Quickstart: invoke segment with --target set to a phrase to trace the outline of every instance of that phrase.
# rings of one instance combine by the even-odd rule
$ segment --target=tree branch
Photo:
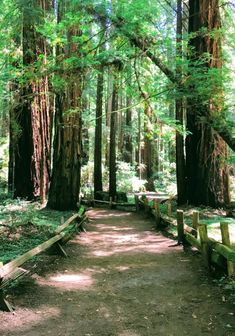
[[[108,17],[109,21],[118,29],[119,29],[121,33],[129,39],[130,43],[137,47],[144,52],[147,57],[161,70],[171,82],[184,89],[184,85],[181,80],[174,71],[171,70],[168,66],[164,64],[160,58],[153,54],[149,47],[150,47],[150,42],[146,40],[132,32],[127,31],[125,28],[125,20],[120,17]],[[216,122],[209,120],[210,118],[206,115],[203,116],[206,117],[207,121],[211,126],[221,137],[234,152],[235,150],[235,138],[230,134],[232,133],[231,129],[235,127],[234,124],[232,127],[228,127],[227,122],[225,118],[221,116],[216,118]],[[96,12],[94,8],[89,7],[88,11],[90,14],[102,17],[107,16],[107,13],[100,13]]]

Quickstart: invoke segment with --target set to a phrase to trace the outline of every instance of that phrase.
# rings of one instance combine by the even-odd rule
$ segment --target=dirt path
[[[67,245],[66,249],[71,257],[67,259],[48,257],[43,256],[48,262],[47,266],[42,269],[43,273],[35,274],[32,280],[24,281],[18,286],[14,296],[10,298],[16,305],[16,310],[14,314],[0,312],[0,336],[36,336],[40,335],[63,336],[172,336],[184,335],[197,336],[203,335],[228,336],[235,335],[235,324],[232,308],[223,302],[224,298],[216,286],[212,285],[205,277],[205,270],[201,270],[198,258],[185,254],[180,247],[173,247],[174,242],[155,232],[152,228],[153,222],[139,217],[135,214],[97,209],[89,212],[91,221],[87,226],[88,232],[79,236]]]

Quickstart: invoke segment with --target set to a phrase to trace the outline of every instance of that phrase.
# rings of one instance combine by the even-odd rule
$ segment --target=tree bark
[[[49,194],[48,207],[59,210],[65,210],[76,209],[79,203],[80,183],[81,161],[81,135],[82,131],[81,120],[81,114],[82,102],[81,98],[82,92],[82,81],[83,77],[80,69],[74,67],[68,70],[63,67],[64,71],[63,76],[65,82],[64,91],[57,94],[56,101],[55,130],[54,150],[53,163],[53,168],[51,186]],[[81,30],[77,23],[76,25],[70,25],[67,29],[67,43],[62,50],[57,50],[57,56],[64,56],[64,60],[71,58],[79,57],[79,44],[75,42],[74,37],[81,36]],[[63,17],[66,8],[62,2],[58,12],[59,20]],[[75,10],[76,8],[69,6],[66,10]]]
[[[118,152],[117,156],[122,160],[123,156],[123,152],[124,136],[123,128],[124,126],[124,122],[123,111],[121,110],[123,107],[123,102],[122,95],[123,93],[121,89],[120,88],[119,97],[119,101],[118,106],[120,110],[117,116],[118,122],[117,126],[118,132]]]
[[[107,87],[106,106],[106,122],[107,136],[105,144],[105,166],[108,167],[109,167],[110,156],[109,149],[110,151],[110,146],[108,134],[108,130],[110,133],[110,119],[112,111],[112,104],[113,86],[113,76],[111,72],[111,66],[108,70],[108,83]]]
[[[23,197],[29,199],[34,199],[40,197],[42,202],[44,202],[47,194],[50,176],[51,126],[51,121],[53,110],[53,105],[49,97],[49,83],[48,76],[41,75],[33,72],[34,63],[40,60],[42,69],[45,68],[47,61],[48,48],[46,40],[37,30],[36,26],[45,18],[46,12],[52,10],[51,3],[49,0],[39,0],[35,1],[29,0],[27,4],[22,6],[23,22],[23,59],[25,82],[20,88],[20,97],[15,107],[10,113],[11,118],[10,123],[10,145],[9,186],[12,190],[14,197]],[[37,16],[34,12],[37,11]]]
[[[152,166],[152,140],[150,137],[150,133],[151,131],[149,125],[151,123],[152,113],[152,109],[148,102],[145,102],[144,112],[145,116],[144,129],[144,164],[145,166],[144,171],[143,178],[147,180],[147,181],[145,185],[147,191],[155,191],[154,183],[153,182],[153,178],[152,173],[153,175]],[[146,99],[146,93],[145,95],[144,93],[145,97]]]
[[[139,179],[142,179],[142,166],[141,153],[142,149],[141,144],[141,112],[139,108],[137,111],[137,114],[138,130],[136,138],[137,146],[135,154],[136,158],[137,166],[137,171]]]
[[[184,136],[180,132],[176,131],[176,166],[177,188],[177,201],[178,205],[182,205],[182,204],[186,203],[187,199],[186,187],[185,164],[185,160],[184,147],[185,149]],[[182,0],[177,0],[177,30],[176,43],[177,41],[176,50],[177,58],[182,60],[183,55],[182,44],[182,36],[183,28],[182,21],[183,23],[182,12]],[[183,107],[183,97],[177,97],[175,104],[175,117],[179,124],[183,128],[184,126]],[[177,74],[182,78],[182,67],[177,64],[176,69]]]
[[[116,179],[116,142],[117,120],[117,112],[114,112],[117,110],[118,106],[118,96],[117,75],[116,75],[113,82],[112,103],[112,109],[110,119],[110,137],[109,158],[109,196],[112,197],[112,201],[116,199],[117,192]]]
[[[211,69],[216,70],[216,79],[220,74],[222,65],[221,44],[221,35],[219,31],[221,27],[221,23],[218,0],[189,0],[189,33],[195,33],[194,37],[190,41],[190,45],[193,49],[191,56],[190,70],[194,73],[196,72],[199,80],[196,84],[192,81],[191,85],[194,95],[188,102],[187,117],[187,128],[190,133],[186,139],[186,171],[188,191],[188,199],[190,203],[196,205],[200,204],[212,206],[225,206],[230,202],[229,185],[229,177],[227,163],[227,151],[226,144],[220,135],[216,133],[203,117],[206,116],[210,120],[215,116],[219,116],[223,108],[223,102],[222,81],[221,83],[209,74]],[[209,82],[209,91],[206,91],[206,96],[200,92],[200,84],[202,88],[206,77]],[[195,65],[195,61],[199,61],[199,65]],[[209,57],[205,57],[205,53],[208,53]]]
[[[142,90],[138,72],[135,63],[135,73],[139,91],[140,92],[140,96],[144,99],[144,138],[143,159],[144,167],[142,172],[140,173],[143,177],[143,179],[147,180],[145,187],[147,191],[154,191],[155,189],[153,181],[152,170],[152,139],[150,138],[151,134],[152,112],[152,108],[148,101],[148,94],[144,91]]]
[[[127,96],[126,99],[126,108],[127,106],[126,113],[125,123],[126,129],[124,135],[124,140],[123,159],[124,161],[131,164],[133,163],[133,154],[132,135],[132,109],[130,108],[131,102],[131,97]]]
[[[94,194],[96,197],[96,193],[103,190],[102,179],[102,123],[103,101],[103,96],[104,74],[104,69],[105,68],[101,67],[97,79],[97,85],[96,106],[96,115],[95,136],[95,141],[94,162]]]

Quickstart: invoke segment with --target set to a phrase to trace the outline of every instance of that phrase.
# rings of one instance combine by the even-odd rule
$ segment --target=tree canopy
[[[80,201],[80,191],[86,189],[85,185],[94,185],[95,194],[109,189],[109,197],[116,198],[118,191],[138,191],[141,185],[149,190],[158,190],[171,181],[177,183],[179,204],[186,202],[216,206],[230,204],[229,169],[235,148],[234,119],[234,3],[216,0],[191,1],[107,0],[88,1],[66,0],[15,0],[3,1],[0,5],[0,97],[2,133],[3,138],[9,135],[10,140],[9,147],[8,186],[14,197],[39,198],[44,201],[49,197],[49,206],[59,209],[75,208]],[[131,185],[130,178],[138,187]]]

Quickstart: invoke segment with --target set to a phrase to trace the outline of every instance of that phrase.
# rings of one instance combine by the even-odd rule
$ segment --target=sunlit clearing
[[[70,274],[64,273],[66,274],[59,274],[49,277],[49,279],[45,279],[41,278],[36,281],[41,285],[46,285],[61,288],[59,289],[68,290],[76,289],[83,290],[87,290],[94,284],[94,280],[92,278],[90,274],[78,273]]]
[[[17,313],[13,315],[12,313],[9,319],[9,313],[5,313],[8,314],[8,318],[1,321],[0,330],[0,334],[2,335],[1,331],[2,332],[7,331],[12,331],[17,332],[18,328],[22,333],[23,330],[26,331],[30,329],[34,326],[36,326],[52,318],[58,317],[61,313],[59,309],[55,307],[51,307],[46,305],[43,305],[33,310],[27,309],[28,310],[22,309],[18,309],[17,307]]]

